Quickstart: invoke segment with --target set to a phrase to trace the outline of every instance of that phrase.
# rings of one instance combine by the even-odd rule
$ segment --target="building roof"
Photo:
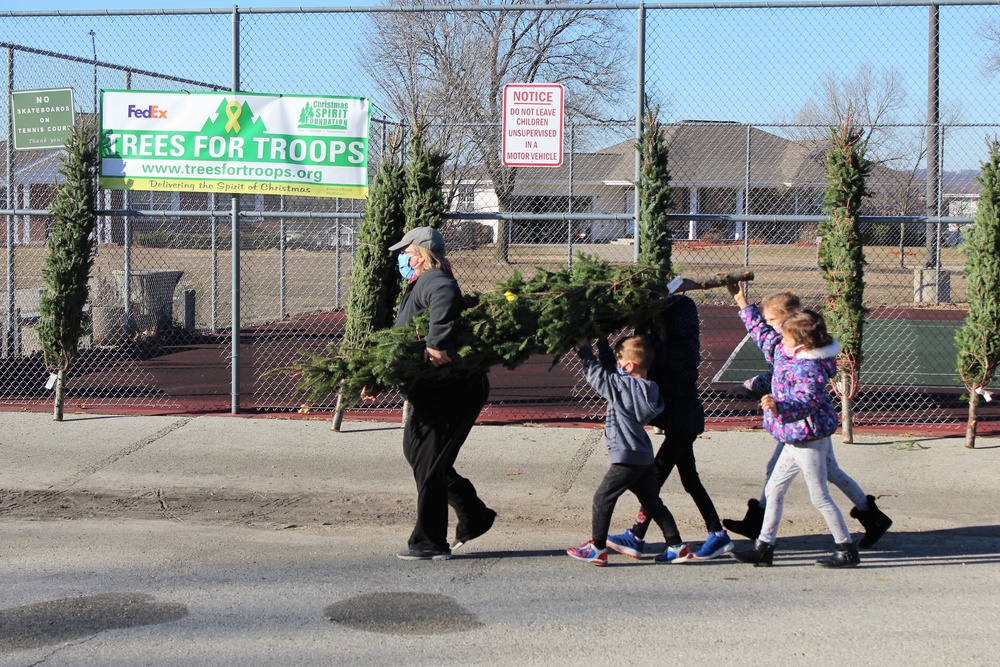
[[[683,121],[663,128],[669,154],[670,184],[674,187],[745,187],[747,179],[745,156],[749,147],[751,157],[749,179],[750,187],[798,187],[825,188],[825,142],[793,141],[751,126],[722,121]],[[635,160],[635,141],[630,139],[589,154],[574,154],[573,162],[574,195],[586,194],[588,188],[631,185],[634,180]],[[522,168],[518,170],[516,194],[552,194],[555,184],[568,182],[568,160],[559,168]],[[873,183],[912,186],[913,176],[876,164],[870,179]]]
[[[41,149],[37,150],[13,150],[13,171],[14,181],[18,184],[51,184],[58,180],[62,180],[57,171],[62,167],[63,150]],[[0,140],[0,189],[5,189],[7,180],[7,140]]]

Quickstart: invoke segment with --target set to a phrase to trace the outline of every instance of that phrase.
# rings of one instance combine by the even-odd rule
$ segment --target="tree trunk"
[[[57,377],[55,387],[53,421],[63,421],[64,407],[64,370],[61,369],[57,371]]]
[[[977,432],[978,420],[978,412],[979,394],[974,391],[970,391],[969,402],[969,414],[966,433],[966,442],[965,447],[971,449],[975,448],[975,444]]]
[[[853,418],[852,399],[846,394],[841,398],[842,406],[842,429],[843,443],[848,444],[853,444]]]
[[[343,394],[338,393],[337,398],[336,405],[333,413],[331,430],[339,432],[340,431],[343,418],[343,414],[345,410]]]
[[[727,273],[718,273],[711,275],[705,276],[683,277],[680,284],[673,292],[683,292],[691,290],[710,289],[740,282],[752,281],[755,277],[753,270],[739,270]]]

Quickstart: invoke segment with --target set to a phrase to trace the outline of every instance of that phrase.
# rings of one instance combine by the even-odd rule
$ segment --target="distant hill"
[[[975,180],[980,174],[979,170],[967,169],[969,170],[947,171],[944,172],[942,180],[942,188],[945,193],[978,193],[981,188],[980,184]],[[917,179],[921,180],[925,179],[926,169],[921,169],[914,172]]]

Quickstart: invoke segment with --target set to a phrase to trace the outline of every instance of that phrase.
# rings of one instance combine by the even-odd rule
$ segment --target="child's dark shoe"
[[[760,534],[764,517],[764,508],[761,507],[758,499],[750,499],[747,504],[748,508],[745,517],[741,520],[735,520],[727,519],[723,520],[723,525],[729,531],[741,535],[750,539],[756,539]]]
[[[773,563],[773,554],[775,545],[757,539],[753,548],[746,550],[735,550],[729,553],[736,559],[741,562],[751,564],[757,567],[770,567]]]
[[[872,547],[885,533],[892,525],[893,521],[876,506],[876,499],[869,494],[867,498],[868,510],[860,510],[856,507],[851,509],[850,516],[857,519],[865,529],[865,534],[858,546],[862,548]]]
[[[860,563],[860,559],[857,546],[852,543],[845,543],[843,544],[836,544],[836,549],[832,555],[816,561],[816,565],[827,568],[848,568],[855,567]]]

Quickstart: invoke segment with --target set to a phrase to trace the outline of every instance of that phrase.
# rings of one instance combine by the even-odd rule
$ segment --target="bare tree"
[[[912,141],[901,136],[898,126],[902,113],[909,109],[908,95],[899,71],[892,67],[876,72],[870,64],[864,63],[848,78],[840,78],[833,74],[828,74],[812,98],[797,112],[792,130],[793,138],[825,144],[829,142],[831,127],[839,127],[850,113],[855,124],[865,128],[869,135],[868,154],[872,160],[890,167],[904,158],[908,164],[912,157]]]
[[[991,18],[985,20],[981,25],[978,32],[980,37],[991,43],[985,61],[982,66],[983,73],[989,75],[995,74],[1000,72],[1000,22],[996,19]]]
[[[920,170],[927,153],[927,133],[924,127],[906,119],[919,117],[923,100],[912,100],[897,69],[890,67],[877,70],[865,62],[859,66],[852,76],[844,78],[829,73],[811,100],[800,109],[788,133],[793,139],[815,143],[818,150],[827,148],[831,127],[838,127],[848,116],[868,133],[868,156],[874,164],[892,170],[896,173],[873,171],[871,182],[872,196],[866,206],[867,212],[888,215],[918,215],[926,210],[922,185],[927,175]],[[948,125],[959,122],[961,115],[960,105],[953,105],[943,110],[941,122],[942,137],[946,137]],[[926,240],[927,260],[931,266],[935,249],[933,233],[929,233]],[[900,245],[906,232],[901,228]]]
[[[374,34],[362,62],[379,86],[389,108],[403,118],[423,116],[432,124],[436,141],[453,156],[453,169],[473,168],[492,183],[501,211],[512,211],[517,170],[501,164],[502,93],[505,83],[561,83],[566,89],[566,120],[605,120],[626,89],[622,63],[629,62],[616,12],[576,7],[570,9],[542,10],[531,0],[515,0],[485,11],[422,11],[373,14]],[[497,230],[497,260],[507,262],[507,225],[501,220]],[[385,0],[387,5],[402,7],[414,6],[406,0]],[[453,185],[461,175],[454,171],[449,175]],[[445,6],[462,4],[456,0],[438,3]],[[493,5],[495,0],[487,0],[480,5]]]

